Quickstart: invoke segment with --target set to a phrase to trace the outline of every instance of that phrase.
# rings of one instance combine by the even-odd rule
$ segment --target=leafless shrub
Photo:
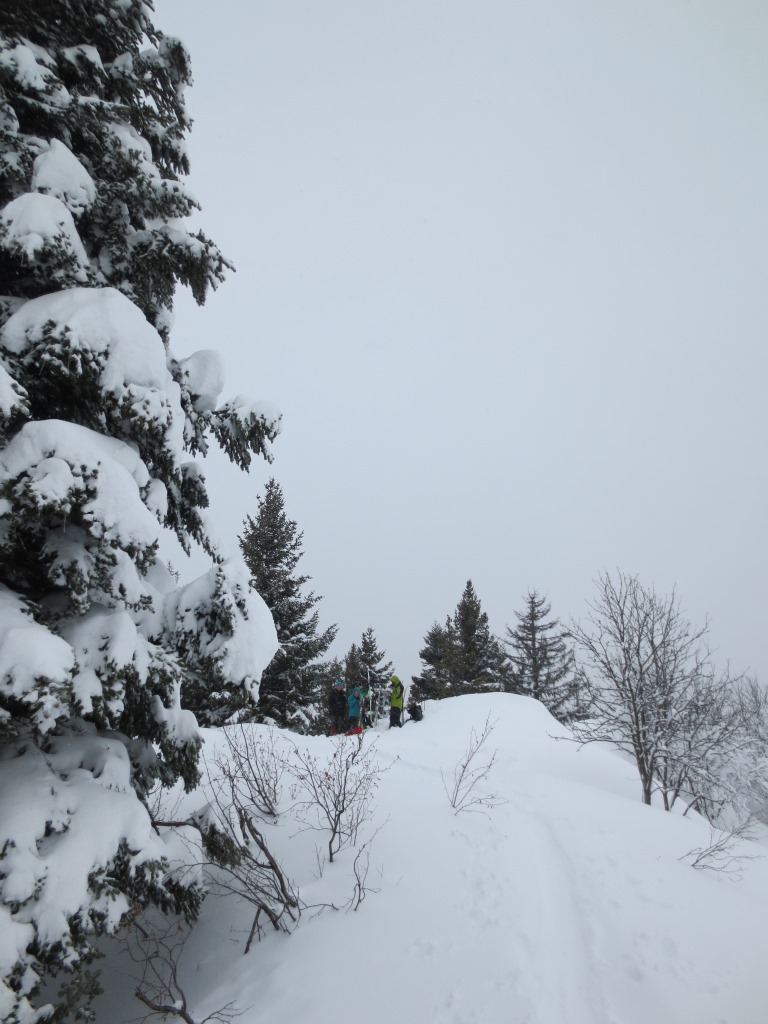
[[[156,783],[147,794],[146,801],[147,807],[151,820],[156,824],[178,819],[180,815],[180,809],[185,796],[182,786],[167,788],[160,783]]]
[[[294,810],[297,817],[306,828],[329,831],[328,856],[330,863],[342,847],[356,844],[361,826],[370,818],[373,796],[381,770],[375,760],[375,741],[366,746],[363,735],[348,737],[343,735],[335,740],[333,753],[329,759],[319,757],[294,745],[291,759],[286,765],[293,778],[292,796],[296,802]]]
[[[207,865],[210,891],[246,899],[256,910],[245,948],[247,954],[255,937],[262,935],[261,918],[268,920],[274,929],[287,932],[293,928],[300,914],[299,894],[270,850],[264,827],[264,818],[275,820],[278,812],[284,766],[276,754],[272,732],[265,739],[242,727],[227,733],[228,751],[216,755],[208,767],[208,778],[211,801],[200,821],[204,850],[210,859]]]
[[[245,900],[256,909],[244,949],[247,955],[255,938],[262,938],[264,923],[286,933],[293,930],[303,910],[357,909],[372,889],[367,883],[371,843],[376,833],[356,850],[353,868],[355,883],[348,902],[307,907],[269,848],[268,833],[279,813],[284,774],[290,778],[291,814],[305,828],[328,832],[327,857],[316,849],[318,877],[322,876],[324,866],[342,847],[358,845],[363,825],[370,819],[374,791],[381,771],[375,759],[375,744],[366,744],[363,737],[337,737],[330,758],[317,756],[294,745],[287,758],[277,754],[274,734],[238,727],[226,731],[226,744],[206,763],[209,804],[187,820],[153,820],[154,827],[195,828],[200,838],[190,842],[198,850],[196,865],[204,870],[208,891]]]
[[[486,719],[482,732],[478,735],[473,727],[468,748],[464,755],[454,768],[452,779],[448,781],[441,770],[442,781],[451,806],[457,814],[463,811],[484,812],[504,802],[496,793],[483,793],[477,787],[488,778],[496,760],[496,750],[488,757],[483,748],[496,725],[490,721],[490,714]]]
[[[376,892],[380,890],[371,888],[367,883],[370,866],[370,851],[372,842],[379,830],[378,828],[373,836],[359,847],[354,860],[353,869],[355,880],[352,896],[348,902],[347,908],[356,911],[364,900],[369,892]]]
[[[134,992],[135,996],[149,1011],[139,1019],[148,1020],[154,1017],[178,1017],[187,1024],[209,1024],[213,1022],[228,1024],[241,1015],[234,1002],[228,1003],[200,1020],[192,1015],[184,988],[180,978],[179,965],[190,930],[182,921],[171,921],[156,912],[150,917],[134,922],[127,935],[127,947],[131,958],[138,968],[137,984]]]
[[[227,745],[225,750],[213,757],[213,764],[223,773],[225,764],[228,787],[236,789],[239,805],[253,807],[258,814],[274,819],[278,818],[285,764],[275,750],[275,730],[253,730],[241,724],[221,730]]]
[[[709,870],[725,874],[737,879],[741,877],[744,862],[756,859],[758,855],[742,845],[744,840],[751,840],[754,836],[754,819],[750,817],[727,829],[718,829],[710,824],[710,844],[705,847],[698,847],[689,851],[678,859],[689,862],[696,870]]]
[[[370,871],[370,856],[373,843],[382,825],[368,839],[357,848],[352,868],[354,876],[354,883],[351,895],[345,900],[339,903],[329,902],[321,902],[310,905],[303,904],[302,909],[310,913],[310,916],[315,917],[327,910],[350,912],[357,910],[369,893],[377,893],[381,890],[369,884],[368,879]],[[319,873],[322,874],[322,866]]]

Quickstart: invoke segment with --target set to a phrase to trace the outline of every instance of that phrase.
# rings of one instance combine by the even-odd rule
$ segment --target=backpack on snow
[[[407,710],[410,718],[415,721],[421,721],[423,717],[423,710],[420,704],[414,701],[412,701],[408,706]]]

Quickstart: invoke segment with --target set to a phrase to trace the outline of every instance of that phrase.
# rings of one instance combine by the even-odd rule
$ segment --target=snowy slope
[[[768,977],[765,970],[765,908],[768,897],[768,863],[763,846],[746,842],[740,878],[693,869],[682,855],[710,842],[710,829],[701,819],[677,817],[642,805],[633,768],[613,753],[556,739],[567,734],[536,701],[507,695],[462,697],[428,706],[424,720],[397,730],[367,733],[385,770],[376,795],[375,825],[384,823],[374,842],[367,884],[373,888],[356,912],[305,913],[292,936],[270,934],[245,957],[242,950],[252,915],[232,900],[208,898],[199,925],[185,950],[183,966],[187,995],[197,1021],[234,998],[244,1024],[336,1024],[363,1019],[369,1024],[440,1021],[450,1024],[763,1024],[768,1014]],[[352,852],[344,852],[318,876],[314,848],[324,841],[318,833],[303,833],[287,820],[269,836],[308,904],[344,899],[353,890]],[[488,745],[499,753],[487,786],[506,801],[488,813],[455,814],[447,801],[440,770],[450,775],[467,748],[472,727],[480,731],[489,713],[496,724]],[[121,956],[108,960],[103,975],[111,990],[98,1003],[99,1024],[117,1024],[139,1017],[141,1008],[131,998],[131,965]],[[300,747],[330,755],[335,741],[319,738],[302,741]],[[220,741],[208,732],[208,750]]]

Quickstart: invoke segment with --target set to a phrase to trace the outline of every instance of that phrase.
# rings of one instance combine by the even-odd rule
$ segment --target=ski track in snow
[[[512,886],[506,872],[499,872],[496,867],[499,844],[491,835],[482,839],[458,825],[451,833],[451,840],[461,848],[461,864],[452,916],[456,958],[460,964],[467,957],[466,936],[474,937],[472,961],[481,964],[481,971],[475,974],[459,970],[434,1007],[434,1018],[455,1024],[482,1024],[497,1018],[499,1002],[514,1011],[511,1018],[524,1024],[535,1021],[534,1009],[525,995],[521,970],[510,938],[515,924],[499,914],[499,907],[505,905]]]
[[[572,860],[552,826],[540,813],[524,810],[518,805],[521,826],[515,839],[521,845],[519,866],[525,878],[525,863],[533,868],[533,884],[518,889],[519,918],[529,930],[522,934],[522,949],[531,957],[526,973],[537,976],[543,964],[548,963],[553,967],[542,980],[548,997],[544,1011],[538,1018],[542,1023],[553,1020],[566,1024],[570,1021],[590,1020],[596,1024],[622,1024],[608,1009],[603,995],[602,972],[595,946],[595,923],[584,900],[579,899],[580,887],[575,876]]]
[[[406,945],[408,959],[421,961],[421,983],[442,993],[429,1007],[430,1019],[452,1024],[486,1024],[499,1019],[499,1007],[504,1006],[504,1018],[519,1024],[560,1024],[588,1020],[593,1024],[624,1024],[609,1010],[604,996],[599,957],[595,948],[595,925],[579,893],[571,859],[554,830],[532,801],[518,799],[493,811],[491,815],[465,813],[453,817],[447,840],[454,849],[450,858],[461,867],[442,895],[441,926],[430,928],[430,939],[418,937]],[[469,973],[464,966],[468,957],[481,969]],[[433,984],[443,968],[447,980],[443,986]],[[424,893],[425,904],[435,897]]]

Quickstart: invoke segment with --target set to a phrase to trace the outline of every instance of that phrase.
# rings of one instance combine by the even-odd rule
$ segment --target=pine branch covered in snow
[[[205,454],[212,436],[238,465],[247,467],[253,454],[268,456],[279,427],[279,413],[244,399],[220,403],[224,373],[214,353],[199,353],[178,360],[169,349],[169,327],[176,284],[186,284],[200,303],[230,265],[212,242],[184,222],[198,204],[178,177],[187,173],[185,87],[192,79],[184,45],[154,29],[144,0],[54,0],[41,6],[8,0],[0,11],[0,445],[0,1018],[27,1024],[39,1017],[33,1002],[41,977],[63,971],[75,976],[93,956],[93,935],[114,931],[148,904],[195,917],[200,890],[170,867],[171,838],[154,829],[146,803],[157,786],[197,785],[200,742],[195,717],[183,704],[190,687],[238,690],[251,701],[277,644],[273,622],[241,566],[222,562],[205,526],[206,480],[194,456]],[[195,542],[211,555],[215,568],[180,590],[156,558],[164,529],[172,531],[186,550]],[[76,999],[76,984],[60,996],[61,1013]]]

